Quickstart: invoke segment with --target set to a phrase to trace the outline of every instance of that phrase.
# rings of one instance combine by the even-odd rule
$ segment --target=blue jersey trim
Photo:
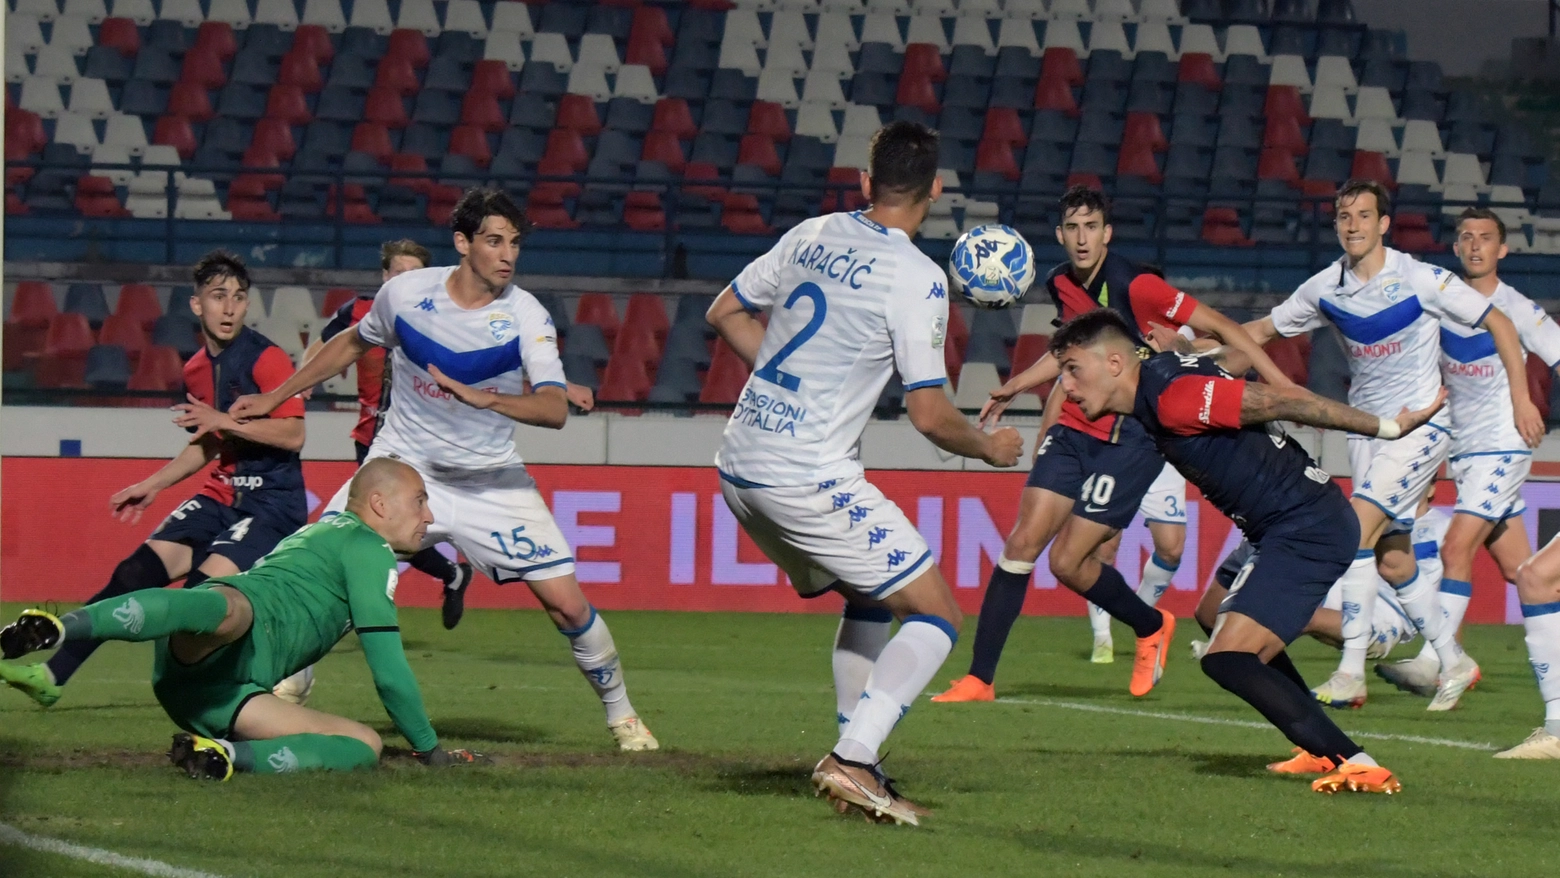
[[[1453,332],[1443,326],[1440,330],[1440,345],[1444,353],[1458,362],[1469,363],[1495,355],[1497,351],[1492,335],[1486,330],[1466,337]]]
[[[1472,583],[1468,581],[1455,580],[1449,579],[1443,579],[1441,584],[1440,591],[1465,597],[1471,597],[1472,591]]]
[[[767,485],[751,481],[726,472],[723,470],[717,469],[718,474],[721,479],[730,483],[739,488],[766,488],[773,487]]]
[[[917,622],[930,625],[942,631],[952,643],[956,644],[958,639],[958,632],[950,622],[939,616],[927,614],[918,614],[908,616],[904,619],[902,625],[906,625]]]
[[[578,628],[572,629],[558,629],[560,634],[571,638],[579,636],[589,630],[595,622],[598,614],[594,606],[590,606],[590,614],[586,623]]]
[[[838,591],[844,584],[843,580],[836,580],[829,585],[821,589],[812,592],[802,593],[798,593],[799,597],[805,600],[813,599],[832,592]],[[847,604],[847,608],[851,605]]]
[[[1494,310],[1494,305],[1490,304],[1477,320],[1473,323],[1473,327],[1482,327],[1485,320],[1491,311]]]
[[[888,236],[888,232],[885,227],[866,217],[859,211],[854,211],[847,214],[853,219],[882,235]]]
[[[1368,496],[1362,495],[1356,492],[1353,497],[1364,501],[1370,503],[1380,509],[1387,517],[1391,521],[1401,526],[1411,527],[1413,523],[1412,519],[1398,518],[1380,502]]]
[[[1343,310],[1325,300],[1319,302],[1320,309],[1340,330],[1350,340],[1364,344],[1373,344],[1402,331],[1422,316],[1424,311],[1415,295],[1368,316],[1356,315]]]
[[[921,565],[931,558],[931,553],[929,549],[913,563],[903,571],[886,581],[871,592],[869,596],[875,598],[899,582],[911,573],[917,571]]]
[[[736,282],[732,280],[730,287],[744,309],[753,312],[762,311],[742,295]]]
[[[532,384],[532,389],[533,391],[542,387],[558,387],[567,390],[567,386],[565,382],[551,381],[543,381]]]
[[[1161,558],[1156,552],[1152,552],[1150,562],[1161,569],[1167,572],[1176,572],[1179,568],[1179,563],[1172,565]]]
[[[456,351],[432,339],[415,329],[403,318],[398,316],[395,320],[396,333],[402,350],[413,363],[426,371],[430,365],[435,365],[449,377],[466,384],[477,384],[523,367],[519,338],[491,348],[468,351]]]
[[[1172,519],[1152,518],[1145,516],[1143,520],[1145,524],[1153,524],[1155,523],[1182,526],[1187,526],[1187,520],[1183,518],[1179,519]]]
[[[1523,617],[1527,618],[1560,613],[1560,602],[1552,602],[1543,604],[1521,604],[1521,612]]]
[[[1357,549],[1355,557],[1355,560],[1361,560],[1367,558],[1374,558],[1374,549]]]
[[[1467,458],[1482,456],[1491,456],[1512,455],[1531,456],[1532,452],[1525,449],[1523,450],[1497,451],[1477,452],[1455,455],[1449,458],[1450,461],[1455,461]]]
[[[1525,505],[1520,508],[1512,508],[1502,515],[1496,516],[1487,515],[1470,509],[1460,507],[1455,510],[1455,514],[1468,515],[1488,521],[1497,524],[1517,516],[1526,511]]]
[[[1428,541],[1413,544],[1414,553],[1417,560],[1423,560],[1438,557],[1439,551],[1439,546],[1434,541]]]
[[[940,378],[917,382],[903,386],[906,392],[925,388],[945,385],[947,382],[947,378]]]

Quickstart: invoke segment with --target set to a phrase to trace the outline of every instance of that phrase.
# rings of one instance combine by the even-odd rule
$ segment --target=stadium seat
[[[717,341],[709,370],[699,397],[700,403],[734,405],[747,381],[749,371],[746,365],[724,341]]]
[[[146,284],[126,284],[121,287],[118,299],[113,314],[115,318],[133,322],[144,330],[149,331],[163,312],[155,288]]]
[[[84,379],[87,353],[95,343],[93,332],[84,315],[73,313],[61,313],[50,319],[42,350],[34,363],[34,377],[40,388],[72,388],[85,386]]]
[[[139,358],[127,386],[127,390],[169,392],[179,390],[182,386],[182,360],[180,351],[173,347],[153,344],[146,347]],[[160,400],[150,400],[151,404],[159,407],[167,404]]]
[[[145,325],[139,320],[133,317],[122,317],[117,314],[108,318],[103,322],[98,339],[99,344],[119,346],[128,356],[129,362],[132,367],[137,363],[144,350],[150,346],[150,336]]]
[[[5,318],[6,322],[39,329],[47,327],[52,319],[60,312],[50,283],[43,281],[19,281],[16,286],[15,295],[9,312]]]

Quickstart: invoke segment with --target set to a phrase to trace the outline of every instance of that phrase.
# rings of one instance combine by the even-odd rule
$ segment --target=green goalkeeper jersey
[[[254,610],[254,637],[261,638],[269,648],[272,673],[279,680],[315,663],[328,654],[349,631],[357,631],[381,700],[400,731],[418,752],[432,749],[438,744],[401,644],[394,596],[398,580],[397,559],[386,541],[351,512],[344,512],[298,530],[243,574],[210,580],[204,587],[225,583],[247,596]]]

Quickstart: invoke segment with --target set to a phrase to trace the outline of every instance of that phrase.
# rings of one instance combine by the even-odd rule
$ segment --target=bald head
[[[346,508],[383,537],[395,551],[402,553],[416,552],[421,547],[421,541],[433,519],[428,509],[426,488],[420,474],[411,466],[391,458],[375,458],[366,462],[353,477],[349,487]]]

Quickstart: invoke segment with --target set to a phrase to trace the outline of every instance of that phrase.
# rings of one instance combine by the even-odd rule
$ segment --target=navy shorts
[[[1300,636],[1331,589],[1353,562],[1359,539],[1359,523],[1341,490],[1310,504],[1303,521],[1292,528],[1271,528],[1255,544],[1251,559],[1235,576],[1218,612],[1236,612],[1249,617],[1280,637],[1286,645]]]
[[[1047,431],[1036,454],[1026,485],[1075,499],[1073,515],[1120,530],[1131,524],[1146,494],[1164,467],[1164,460],[1153,448],[1137,445],[1119,445],[1100,440],[1072,428],[1057,424]]]
[[[206,496],[196,495],[174,510],[149,538],[188,545],[194,552],[191,570],[198,569],[208,555],[219,555],[228,559],[241,571],[246,570],[298,528],[290,523],[278,521],[268,516],[250,515]]]

